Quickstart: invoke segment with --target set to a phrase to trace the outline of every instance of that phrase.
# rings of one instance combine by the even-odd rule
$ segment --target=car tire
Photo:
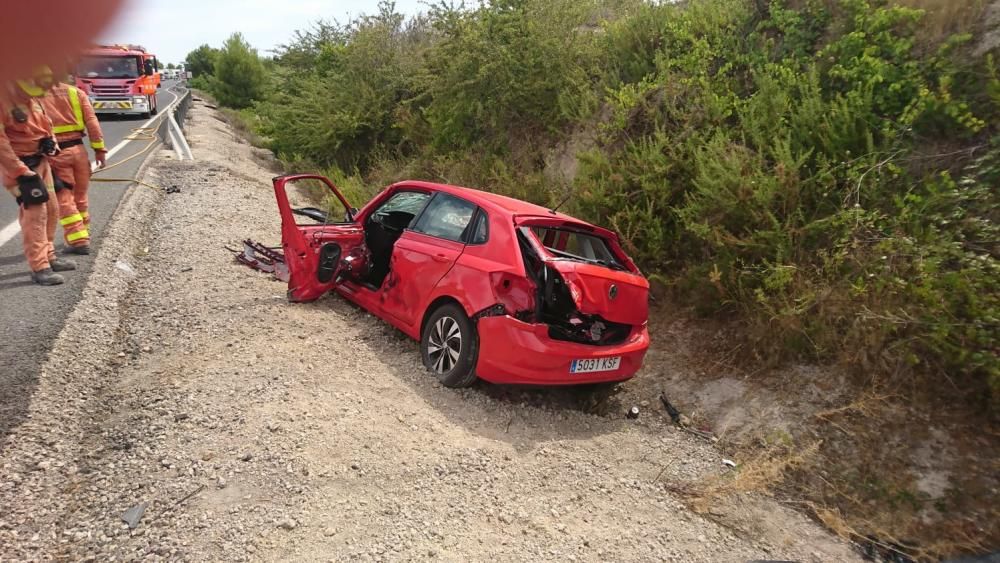
[[[475,368],[478,356],[478,336],[475,327],[463,310],[455,304],[446,304],[437,308],[428,319],[423,329],[421,341],[421,353],[424,365],[436,376],[442,385],[451,388],[462,388],[471,386],[477,379]]]

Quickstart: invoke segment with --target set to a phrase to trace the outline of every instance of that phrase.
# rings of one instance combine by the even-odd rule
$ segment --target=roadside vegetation
[[[852,365],[861,386],[874,384],[995,421],[1000,407],[1000,78],[996,50],[976,48],[985,3],[978,0],[691,0],[674,4],[633,0],[494,0],[477,7],[432,6],[421,16],[406,18],[387,1],[378,12],[346,23],[317,22],[264,61],[237,33],[219,50],[205,45],[187,57],[196,84],[239,113],[263,143],[293,168],[326,171],[357,206],[391,180],[419,178],[477,187],[545,204],[565,203],[569,212],[619,231],[630,252],[666,293],[701,315],[738,322],[748,359],[768,366],[795,359]]]

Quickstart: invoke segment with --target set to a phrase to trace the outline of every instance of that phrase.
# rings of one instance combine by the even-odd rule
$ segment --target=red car
[[[533,204],[473,189],[416,181],[404,181],[388,187],[360,210],[353,209],[327,178],[313,175],[290,175],[272,180],[282,220],[282,244],[289,276],[289,300],[296,302],[314,301],[331,289],[419,341],[424,364],[448,387],[465,387],[480,378],[494,383],[564,385],[616,382],[634,377],[648,348],[648,282],[621,248],[615,233]],[[292,209],[286,189],[292,182],[315,179],[325,183],[344,207],[344,218],[333,223],[316,208]],[[295,216],[311,217],[316,223],[300,224]]]

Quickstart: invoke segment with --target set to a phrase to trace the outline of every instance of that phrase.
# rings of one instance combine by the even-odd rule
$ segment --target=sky
[[[203,44],[219,47],[232,32],[240,31],[261,55],[268,55],[270,49],[291,39],[295,30],[308,28],[312,22],[321,19],[345,22],[357,15],[376,12],[379,0],[130,0],[127,7],[101,36],[99,43],[131,43],[143,45],[165,64],[182,62],[189,52]],[[396,0],[397,11],[410,15],[426,10],[425,0]]]

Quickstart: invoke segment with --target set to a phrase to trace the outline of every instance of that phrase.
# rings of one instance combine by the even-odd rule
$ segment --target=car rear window
[[[528,228],[536,238],[549,252],[558,257],[588,262],[621,270],[622,266],[604,239],[598,236],[574,230],[561,228],[532,226]]]

